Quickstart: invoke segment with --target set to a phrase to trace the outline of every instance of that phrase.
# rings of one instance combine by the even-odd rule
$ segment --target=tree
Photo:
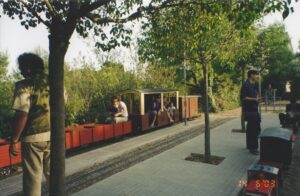
[[[10,77],[7,76],[7,69],[9,64],[8,59],[8,55],[5,53],[0,52],[0,138],[3,137],[8,137],[10,134],[10,123],[12,115],[13,115],[11,107],[11,102],[13,94],[13,82],[12,82]]]
[[[259,29],[257,33],[257,41],[255,45],[255,51],[252,55],[252,64],[253,66],[262,70],[262,72],[268,72],[268,76],[264,77],[263,83],[263,87],[267,88],[268,84],[272,84],[273,88],[278,89],[278,94],[282,96],[284,95],[284,90],[285,82],[289,80],[289,77],[287,77],[283,74],[288,70],[287,68],[294,56],[291,45],[291,41],[289,36],[283,24],[276,24],[270,26],[266,28]],[[281,80],[275,79],[277,78],[281,78]]]
[[[298,99],[299,101],[300,97],[300,93],[298,89],[300,89],[300,59],[299,55],[296,54],[294,59],[287,65],[286,69],[284,69],[284,78],[286,78],[292,82],[292,96]]]
[[[230,61],[234,55],[235,47],[237,46],[239,35],[232,22],[231,23],[225,15],[216,13],[212,14],[201,10],[201,7],[195,6],[185,9],[172,9],[164,12],[163,14],[151,21],[151,27],[143,34],[144,38],[140,40],[141,47],[140,54],[145,58],[153,62],[159,62],[159,64],[172,65],[180,65],[184,59],[189,67],[189,72],[192,74],[194,85],[198,87],[203,86],[203,105],[205,116],[205,158],[206,162],[210,162],[211,157],[210,146],[210,134],[209,111],[209,100],[211,100],[211,90],[209,90],[209,79],[214,76],[212,71],[216,61],[220,64]]]

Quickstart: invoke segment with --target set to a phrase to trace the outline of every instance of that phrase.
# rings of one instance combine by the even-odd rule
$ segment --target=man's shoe
[[[254,155],[258,155],[259,153],[260,152],[256,149],[254,150],[250,150],[250,153]]]

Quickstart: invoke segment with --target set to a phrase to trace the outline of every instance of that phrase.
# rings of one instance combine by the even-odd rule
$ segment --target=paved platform
[[[66,177],[71,176],[95,166],[95,165],[105,163],[109,160],[114,158],[119,157],[127,153],[143,147],[150,144],[154,145],[156,141],[160,141],[165,138],[168,138],[176,136],[176,134],[181,134],[187,132],[192,129],[197,129],[201,126],[203,126],[203,119],[196,119],[196,120],[188,122],[188,126],[184,126],[183,123],[168,127],[162,129],[125,140],[118,142],[92,150],[88,151],[84,153],[73,156],[66,159]],[[0,180],[0,195],[14,195],[22,190],[22,173],[2,180]],[[221,117],[217,115],[212,115],[212,121],[231,117],[232,114],[228,113],[230,114]]]
[[[299,196],[300,192],[300,139],[298,139],[295,143],[295,147],[294,149],[292,162],[288,170],[284,172],[283,177],[284,175],[283,189],[280,194],[280,196]]]
[[[242,187],[238,184],[245,179],[247,168],[259,158],[251,154],[245,148],[245,133],[232,133],[232,128],[240,128],[240,119],[237,118],[218,127],[212,130],[211,135],[211,149],[213,155],[224,156],[225,160],[217,166],[201,163],[186,161],[183,159],[192,152],[197,153],[204,153],[204,136],[203,134],[194,138],[160,154],[112,176],[74,194],[76,196],[97,195],[118,196],[146,196],[150,195],[173,196],[193,195],[198,196],[217,196],[238,195]],[[262,129],[263,128],[280,126],[276,115],[267,115],[263,117]]]

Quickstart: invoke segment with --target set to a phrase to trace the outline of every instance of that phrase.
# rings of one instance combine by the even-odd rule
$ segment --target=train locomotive
[[[292,160],[292,155],[294,143],[297,138],[295,127],[291,128],[286,127],[282,128],[275,127],[273,128],[268,128],[263,131],[260,136],[260,160],[256,163],[250,166],[247,173],[247,186],[245,191],[245,195],[250,196],[278,196],[282,187],[283,183],[283,173],[289,166]]]
[[[65,143],[67,152],[76,149],[84,148],[91,145],[134,134],[144,133],[151,130],[162,128],[162,127],[172,125],[163,106],[164,100],[168,99],[172,101],[175,107],[174,116],[174,122],[177,123],[186,118],[190,119],[198,117],[199,113],[198,108],[198,102],[199,96],[179,96],[179,91],[172,89],[129,89],[131,90],[126,90],[120,93],[122,99],[127,105],[129,113],[129,120],[126,122],[114,124],[107,124],[91,123],[78,125],[65,128]],[[21,155],[12,158],[9,153],[9,143],[1,139],[0,142],[0,169],[10,167],[22,162]],[[149,122],[151,118],[149,114],[150,104],[154,97],[159,97],[162,103],[160,114],[157,119],[155,127],[151,127]],[[18,148],[21,148],[20,143]]]

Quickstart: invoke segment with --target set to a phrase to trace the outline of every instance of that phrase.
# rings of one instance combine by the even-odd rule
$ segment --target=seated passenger
[[[126,104],[122,101],[120,99],[118,96],[114,96],[112,100],[112,105],[109,112],[110,115],[111,116],[106,119],[106,123],[111,123],[115,124],[116,123],[127,122],[128,120],[128,112]]]
[[[174,118],[175,113],[174,113],[176,109],[176,108],[171,100],[170,102],[167,109],[168,109],[168,111],[170,114],[172,118],[173,120]]]
[[[170,122],[173,123],[174,121],[174,110],[176,109],[171,101],[167,101],[169,102],[165,102],[164,106],[164,110],[167,111],[167,114]]]
[[[159,115],[160,115],[161,105],[161,98],[159,97],[157,97],[153,102],[151,107],[150,116],[152,119],[152,123],[151,121],[150,127],[154,127],[155,124]]]

